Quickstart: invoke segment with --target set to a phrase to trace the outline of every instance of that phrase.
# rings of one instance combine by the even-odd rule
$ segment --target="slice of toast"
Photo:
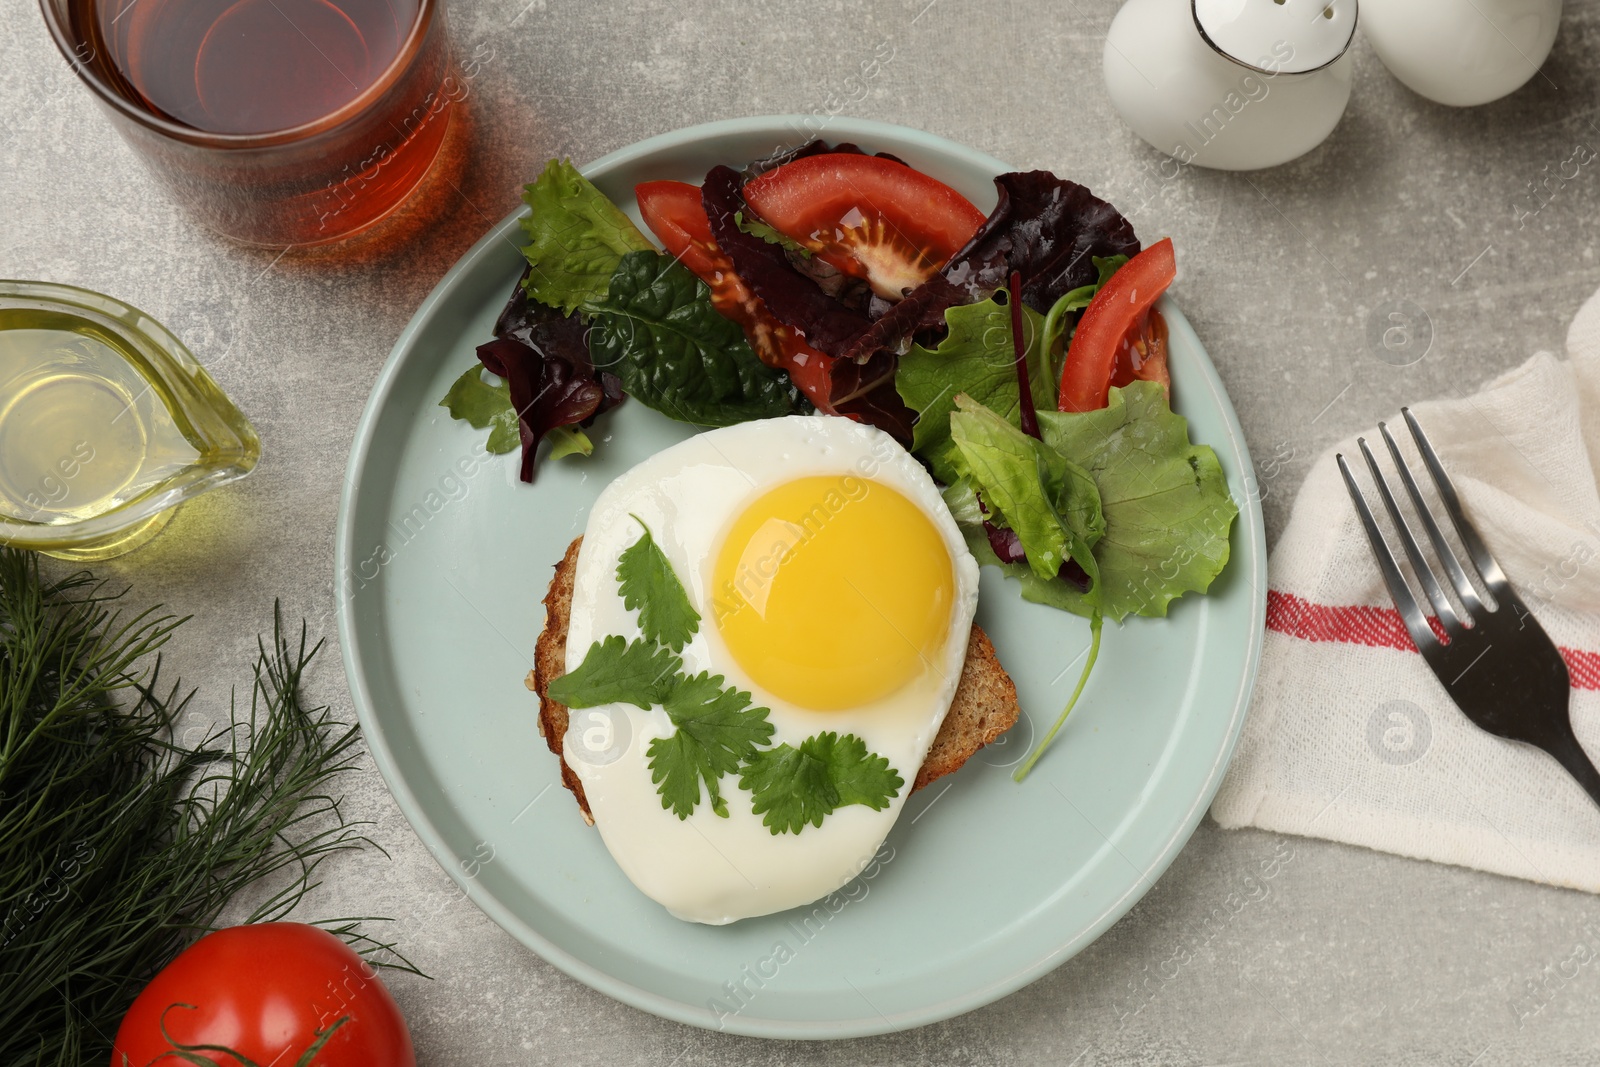
[[[1019,711],[1015,686],[1001,664],[987,635],[974,623],[971,632],[962,673],[951,706],[913,784],[913,791],[959,769],[965,762],[1017,722]],[[594,824],[581,782],[562,757],[562,747],[569,720],[569,709],[548,697],[548,685],[565,672],[566,647],[577,560],[583,537],[574,538],[557,568],[544,602],[547,614],[546,625],[536,641],[534,668],[524,682],[540,698],[539,730],[551,751],[561,760],[562,782],[573,794],[586,822]]]

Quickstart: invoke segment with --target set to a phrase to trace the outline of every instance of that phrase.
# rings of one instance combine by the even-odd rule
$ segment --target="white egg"
[[[636,886],[679,918],[716,925],[810,903],[843,886],[866,867],[895,822],[954,696],[978,597],[978,567],[924,467],[885,433],[835,416],[792,416],[707,431],[642,462],[606,488],[592,508],[577,566],[566,656],[567,670],[576,669],[593,643],[611,635],[641,637],[638,613],[625,607],[617,580],[619,557],[649,529],[702,617],[697,631],[681,652],[685,673],[709,672],[750,693],[774,727],[771,745],[794,745],[825,730],[855,735],[894,769],[903,783],[882,811],[859,803],[838,807],[818,825],[775,834],[752,809],[752,797],[731,773],[718,783],[729,814],[720,818],[703,799],[685,820],[665,808],[651,775],[647,750],[652,739],[671,736],[676,728],[663,710],[616,703],[573,712],[563,756],[582,782],[597,827],[614,859]],[[783,675],[789,652],[807,652],[810,635],[786,643],[774,669],[715,589],[719,555],[732,531],[758,526],[764,538],[774,527],[757,522],[766,495],[818,477],[837,479],[842,491],[818,511],[816,547],[754,561],[756,570],[777,572],[808,551],[823,561],[859,542],[868,564],[902,575],[900,554],[917,555],[935,568],[948,553],[949,577],[943,611],[926,613],[926,629],[900,647],[852,649],[840,657],[838,679],[827,669]],[[818,649],[837,648],[842,634],[873,630],[880,593],[853,599],[846,589],[815,635]],[[866,485],[879,503],[899,495],[891,524],[877,510],[853,512],[854,527],[832,517],[846,514]],[[894,595],[924,595],[921,582]],[[740,585],[752,604],[765,593]],[[742,562],[736,572],[741,583],[754,572]]]

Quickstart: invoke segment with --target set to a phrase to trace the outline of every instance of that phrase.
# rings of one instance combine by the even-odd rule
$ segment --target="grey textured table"
[[[1320,449],[1411,401],[1474,385],[1542,348],[1559,348],[1574,310],[1599,284],[1600,183],[1593,163],[1531,195],[1581,145],[1600,148],[1600,1],[1572,2],[1544,73],[1504,102],[1462,112],[1429,104],[1399,86],[1358,39],[1353,102],[1332,138],[1300,162],[1248,176],[1190,170],[1172,181],[1108,107],[1098,70],[1114,2],[899,0],[854,4],[737,4],[695,0],[618,6],[567,0],[485,0],[450,5],[458,53],[479,59],[471,86],[478,129],[461,193],[400,253],[244,250],[198,230],[149,179],[54,49],[30,0],[0,0],[0,274],[102,289],[147,310],[179,331],[261,430],[265,459],[250,480],[187,506],[155,543],[100,570],[134,583],[134,598],[194,614],[169,656],[215,709],[248,673],[257,629],[269,624],[273,597],[332,631],[332,528],[357,415],[394,339],[430,286],[489,225],[517,206],[519,185],[553,154],[585,160],[669,128],[736,115],[842,111],[930,130],[1024,167],[1051,167],[1121,204],[1143,235],[1170,234],[1182,251],[1177,296],[1221,370],[1256,456],[1270,539],[1283,528],[1299,479]],[[755,1063],[1568,1064],[1600,1062],[1600,968],[1568,962],[1600,955],[1600,903],[1590,896],[1313,841],[1220,830],[1206,822],[1149,896],[1092,947],[1041,981],[985,1009],[918,1031],[840,1044],[770,1043],[694,1030],[619,1005],[548,966],[464,901],[414,836],[370,763],[343,783],[353,813],[388,850],[342,861],[313,904],[316,914],[391,914],[391,932],[436,980],[393,979],[425,1064],[593,1063],[668,1067]],[[1405,300],[1423,311],[1433,334],[1426,359],[1398,368],[1368,344],[1368,319]],[[336,654],[323,656],[313,694],[352,716]],[[1290,856],[1261,896],[1246,880],[1272,855]],[[851,79],[885,42],[893,58],[867,82]]]

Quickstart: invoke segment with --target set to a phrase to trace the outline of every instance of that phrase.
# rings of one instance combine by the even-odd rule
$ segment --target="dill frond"
[[[358,730],[301,701],[301,678],[321,646],[287,633],[276,604],[271,639],[261,638],[248,711],[233,706],[229,721],[191,749],[173,741],[172,726],[196,694],[162,680],[160,648],[185,620],[154,608],[131,615],[118,606],[120,596],[87,572],[47,580],[31,553],[0,547],[0,1066],[104,1065],[123,1013],[150,977],[214,924],[230,899],[250,885],[267,887],[248,922],[280,920],[317,884],[320,865],[333,854],[374,844],[341,811],[332,780],[358,762]],[[418,973],[391,945],[360,933],[359,918],[324,923],[352,943],[390,956],[374,962]]]

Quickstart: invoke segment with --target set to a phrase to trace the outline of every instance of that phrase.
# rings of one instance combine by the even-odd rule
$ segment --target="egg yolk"
[[[895,489],[863,477],[844,475],[802,477],[764,493],[737,516],[721,546],[714,569],[713,612],[718,629],[734,659],[755,682],[779,698],[808,709],[835,710],[863,705],[892,693],[942,659],[955,592],[953,563],[943,536],[924,511]]]

